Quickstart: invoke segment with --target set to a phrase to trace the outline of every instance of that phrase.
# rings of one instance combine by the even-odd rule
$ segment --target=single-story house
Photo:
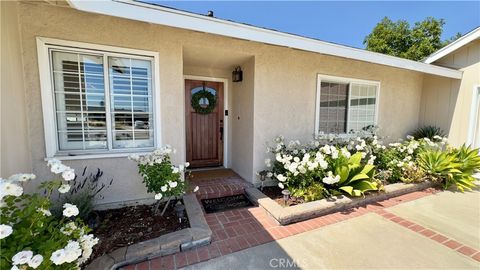
[[[220,166],[232,169],[248,182],[258,182],[256,172],[263,169],[267,143],[280,133],[289,139],[310,140],[316,132],[343,133],[378,124],[382,135],[393,140],[400,138],[421,125],[432,124],[442,126],[454,144],[460,144],[478,135],[470,135],[471,112],[478,103],[471,102],[472,85],[479,86],[479,40],[473,41],[452,51],[442,52],[425,62],[417,62],[272,30],[130,0],[79,1],[1,1],[1,177],[20,172],[34,172],[40,180],[52,178],[45,161],[50,158],[57,158],[79,171],[85,166],[102,169],[107,179],[114,178],[114,184],[98,203],[105,205],[140,202],[150,198],[137,172],[136,164],[126,158],[130,154],[150,151],[166,143],[178,150],[173,157],[174,162],[190,162],[193,167]]]

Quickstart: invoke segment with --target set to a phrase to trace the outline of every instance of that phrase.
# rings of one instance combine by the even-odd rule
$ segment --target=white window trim
[[[46,158],[73,159],[79,159],[117,157],[126,156],[130,153],[136,153],[144,151],[152,150],[161,146],[162,142],[161,133],[161,120],[160,99],[159,56],[158,52],[149,51],[87,43],[70,41],[41,37],[36,37],[41,93],[45,142]],[[63,151],[59,152],[55,116],[53,86],[49,53],[50,48],[70,49],[77,52],[108,53],[110,55],[117,55],[119,56],[132,55],[139,58],[144,57],[153,58],[152,77],[153,86],[152,91],[152,101],[154,120],[154,146],[150,148],[141,148],[121,149],[113,151],[103,149],[99,150]],[[105,98],[107,99],[110,93],[106,93]],[[75,153],[73,156],[67,153]]]
[[[349,98],[351,95],[350,90],[351,92],[351,84],[354,83],[362,84],[373,85],[377,87],[375,104],[375,113],[374,124],[378,125],[379,106],[380,96],[380,88],[381,84],[380,81],[365,80],[353,78],[343,77],[321,74],[317,74],[317,82],[315,106],[315,115],[314,134],[317,135],[319,134],[320,117],[320,108],[321,84],[322,81],[334,82],[343,83],[348,83],[349,85],[348,94]],[[350,98],[347,102],[347,132],[349,125],[348,118],[350,103]],[[340,135],[344,135],[348,134],[348,132],[340,134]]]

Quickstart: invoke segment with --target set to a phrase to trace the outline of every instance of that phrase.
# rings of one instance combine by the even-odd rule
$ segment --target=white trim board
[[[230,168],[228,155],[230,150],[228,146],[229,144],[229,134],[230,136],[229,127],[229,118],[230,114],[229,105],[229,87],[228,82],[229,80],[225,78],[221,78],[204,76],[188,75],[183,75],[183,88],[185,93],[185,80],[195,80],[217,82],[222,82],[224,85],[224,95],[223,114],[227,110],[229,110],[229,116],[224,115],[224,129],[223,152],[223,168]],[[186,160],[186,128],[184,128],[185,141],[184,142],[185,156]],[[186,119],[186,109],[184,106],[184,119]],[[185,103],[185,95],[184,96],[184,105]]]
[[[473,146],[475,142],[474,141],[476,134],[475,133],[477,129],[477,125],[480,125],[480,119],[477,119],[478,114],[478,110],[480,110],[479,102],[480,94],[480,85],[476,85],[473,87],[473,91],[471,107],[469,118],[469,128],[468,133],[467,144]],[[480,134],[476,135],[480,136]]]
[[[477,27],[477,28],[471,31],[463,36],[459,38],[455,41],[444,47],[438,50],[423,60],[424,63],[430,64],[442,58],[473,41],[480,38],[480,27]]]
[[[107,157],[121,157],[133,152],[150,151],[161,146],[162,142],[161,134],[160,93],[159,54],[155,52],[87,43],[40,37],[36,37],[39,69],[44,130],[46,158],[77,159],[83,159]],[[106,149],[87,151],[89,150],[73,151],[59,151],[55,112],[55,106],[49,52],[50,48],[70,49],[76,52],[88,52],[99,53],[110,56],[122,56],[149,57],[153,64],[152,71],[153,88],[152,89],[153,109],[155,125],[154,130],[154,146],[147,148],[137,148],[112,150]],[[105,100],[108,100],[109,94],[108,88],[106,88]],[[65,155],[69,153],[75,154],[74,157]],[[107,82],[105,82],[105,87],[109,87]],[[108,125],[107,132],[110,132]]]
[[[177,10],[131,0],[107,0],[99,1],[67,0],[72,7],[82,11],[101,14],[174,27],[197,31],[274,45],[298,49],[312,52],[348,58],[372,63],[452,78],[457,79],[461,79],[463,75],[461,71],[400,58],[341,45],[281,32],[220,19]]]

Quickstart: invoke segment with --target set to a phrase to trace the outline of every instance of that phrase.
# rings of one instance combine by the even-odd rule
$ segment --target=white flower
[[[13,265],[20,265],[28,263],[31,259],[33,255],[33,252],[31,251],[21,251],[12,257],[12,261]]]
[[[29,266],[35,269],[43,262],[43,256],[39,254],[38,254],[34,256],[33,256],[31,260],[28,263]]]
[[[70,185],[66,184],[63,184],[59,187],[58,191],[63,194],[64,193],[68,192],[70,189]]]
[[[278,185],[281,189],[284,189],[284,187],[283,183],[279,182]]]
[[[41,208],[37,208],[37,212],[41,212],[44,216],[50,216],[52,215],[50,211],[46,209]]]
[[[11,226],[3,224],[1,224],[0,227],[0,239],[3,239],[7,237],[12,234],[13,230]]]
[[[326,174],[328,175],[321,180],[326,184],[332,184],[336,183],[340,181],[340,177],[341,176],[337,175],[334,177],[332,172],[330,171]]]
[[[66,247],[64,248],[65,252],[65,261],[68,263],[74,262],[77,259],[82,255],[82,251],[80,247],[80,243],[76,241],[69,240],[69,241]]]
[[[83,235],[80,239],[80,244],[83,250],[82,255],[83,256],[79,259],[79,263],[82,263],[86,261],[91,256],[93,249],[92,251],[93,246],[97,244],[99,240],[99,239],[94,237],[94,235],[90,234],[86,235]]]
[[[140,160],[140,156],[136,154],[130,154],[128,158],[133,161],[137,161],[136,162]]]
[[[376,158],[376,156],[372,155],[371,155],[369,160],[368,160],[367,164],[373,165]]]
[[[47,162],[47,166],[51,166],[55,164],[61,164],[61,161],[57,159],[49,159]]]
[[[168,188],[168,187],[169,186],[165,185],[161,187],[161,191],[164,192],[166,192]]]
[[[173,182],[169,182],[169,186],[172,188],[173,188],[177,187],[178,183],[175,181]]]
[[[172,172],[174,173],[178,173],[180,171],[179,168],[178,168],[174,166],[172,166]]]
[[[19,270],[19,268],[15,265],[13,265],[11,269],[12,270]]]
[[[193,191],[194,192],[196,192],[200,189],[198,188],[200,187],[196,186]]]
[[[155,193],[155,199],[158,200],[162,199],[163,195],[161,193],[157,193],[156,195]]]
[[[350,153],[346,148],[342,148],[341,151],[342,155],[347,158],[350,158],[351,154]]]
[[[272,172],[268,172],[267,175],[268,178],[270,178],[274,175],[273,174]]]
[[[66,258],[66,254],[64,249],[59,249],[52,253],[50,260],[56,265],[60,265],[64,263]]]
[[[63,173],[67,168],[68,170],[68,167],[63,165],[64,164],[58,163],[53,163],[51,166],[51,172],[55,174]]]
[[[35,179],[37,177],[33,174],[15,174],[9,177],[10,182],[11,181],[13,181],[26,182],[26,181]]]
[[[17,197],[22,195],[23,193],[23,188],[20,186],[7,180],[1,179],[0,180],[0,200],[2,200],[4,196],[9,196],[9,195]]]
[[[70,217],[75,216],[79,214],[79,210],[78,209],[75,205],[67,203],[66,202],[63,206],[64,210],[63,211],[63,215],[66,217]]]
[[[78,229],[75,223],[74,222],[70,222],[68,223],[63,227],[59,230],[64,234],[67,235],[71,235],[74,230]]]
[[[68,168],[67,170],[66,168],[66,170],[62,172],[62,176],[65,181],[69,181],[74,179],[75,178],[75,174],[73,169]]]
[[[265,159],[265,163],[266,167],[271,167],[271,159]]]
[[[277,179],[281,182],[285,182],[287,179],[287,177],[286,177],[281,174],[279,174],[278,176],[277,174]]]

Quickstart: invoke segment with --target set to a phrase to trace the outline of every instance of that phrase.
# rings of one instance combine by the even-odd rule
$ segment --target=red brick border
[[[435,231],[431,230],[420,225],[410,221],[402,218],[390,212],[383,210],[377,210],[376,213],[391,221],[396,223],[409,229],[430,239],[446,246],[462,254],[475,260],[480,262],[480,251],[456,241]]]
[[[149,261],[127,266],[122,269],[177,269],[192,264],[209,260],[214,258],[290,236],[309,231],[368,213],[376,213],[388,219],[441,243],[451,240],[437,233],[412,222],[401,218],[384,210],[387,208],[405,202],[411,201],[438,192],[434,189],[430,188],[426,190],[414,192],[385,200],[315,218],[300,222],[282,226],[261,207],[255,207],[230,210],[218,213],[206,214],[206,219],[212,231],[212,241],[210,245],[162,257],[155,258]],[[480,262],[480,252],[464,245],[459,245],[456,250]],[[207,192],[197,195],[198,199],[208,196],[222,193],[220,192]],[[216,180],[208,184],[221,184],[221,181]],[[455,246],[454,242],[449,242],[449,246]],[[221,189],[226,187],[218,187]]]

